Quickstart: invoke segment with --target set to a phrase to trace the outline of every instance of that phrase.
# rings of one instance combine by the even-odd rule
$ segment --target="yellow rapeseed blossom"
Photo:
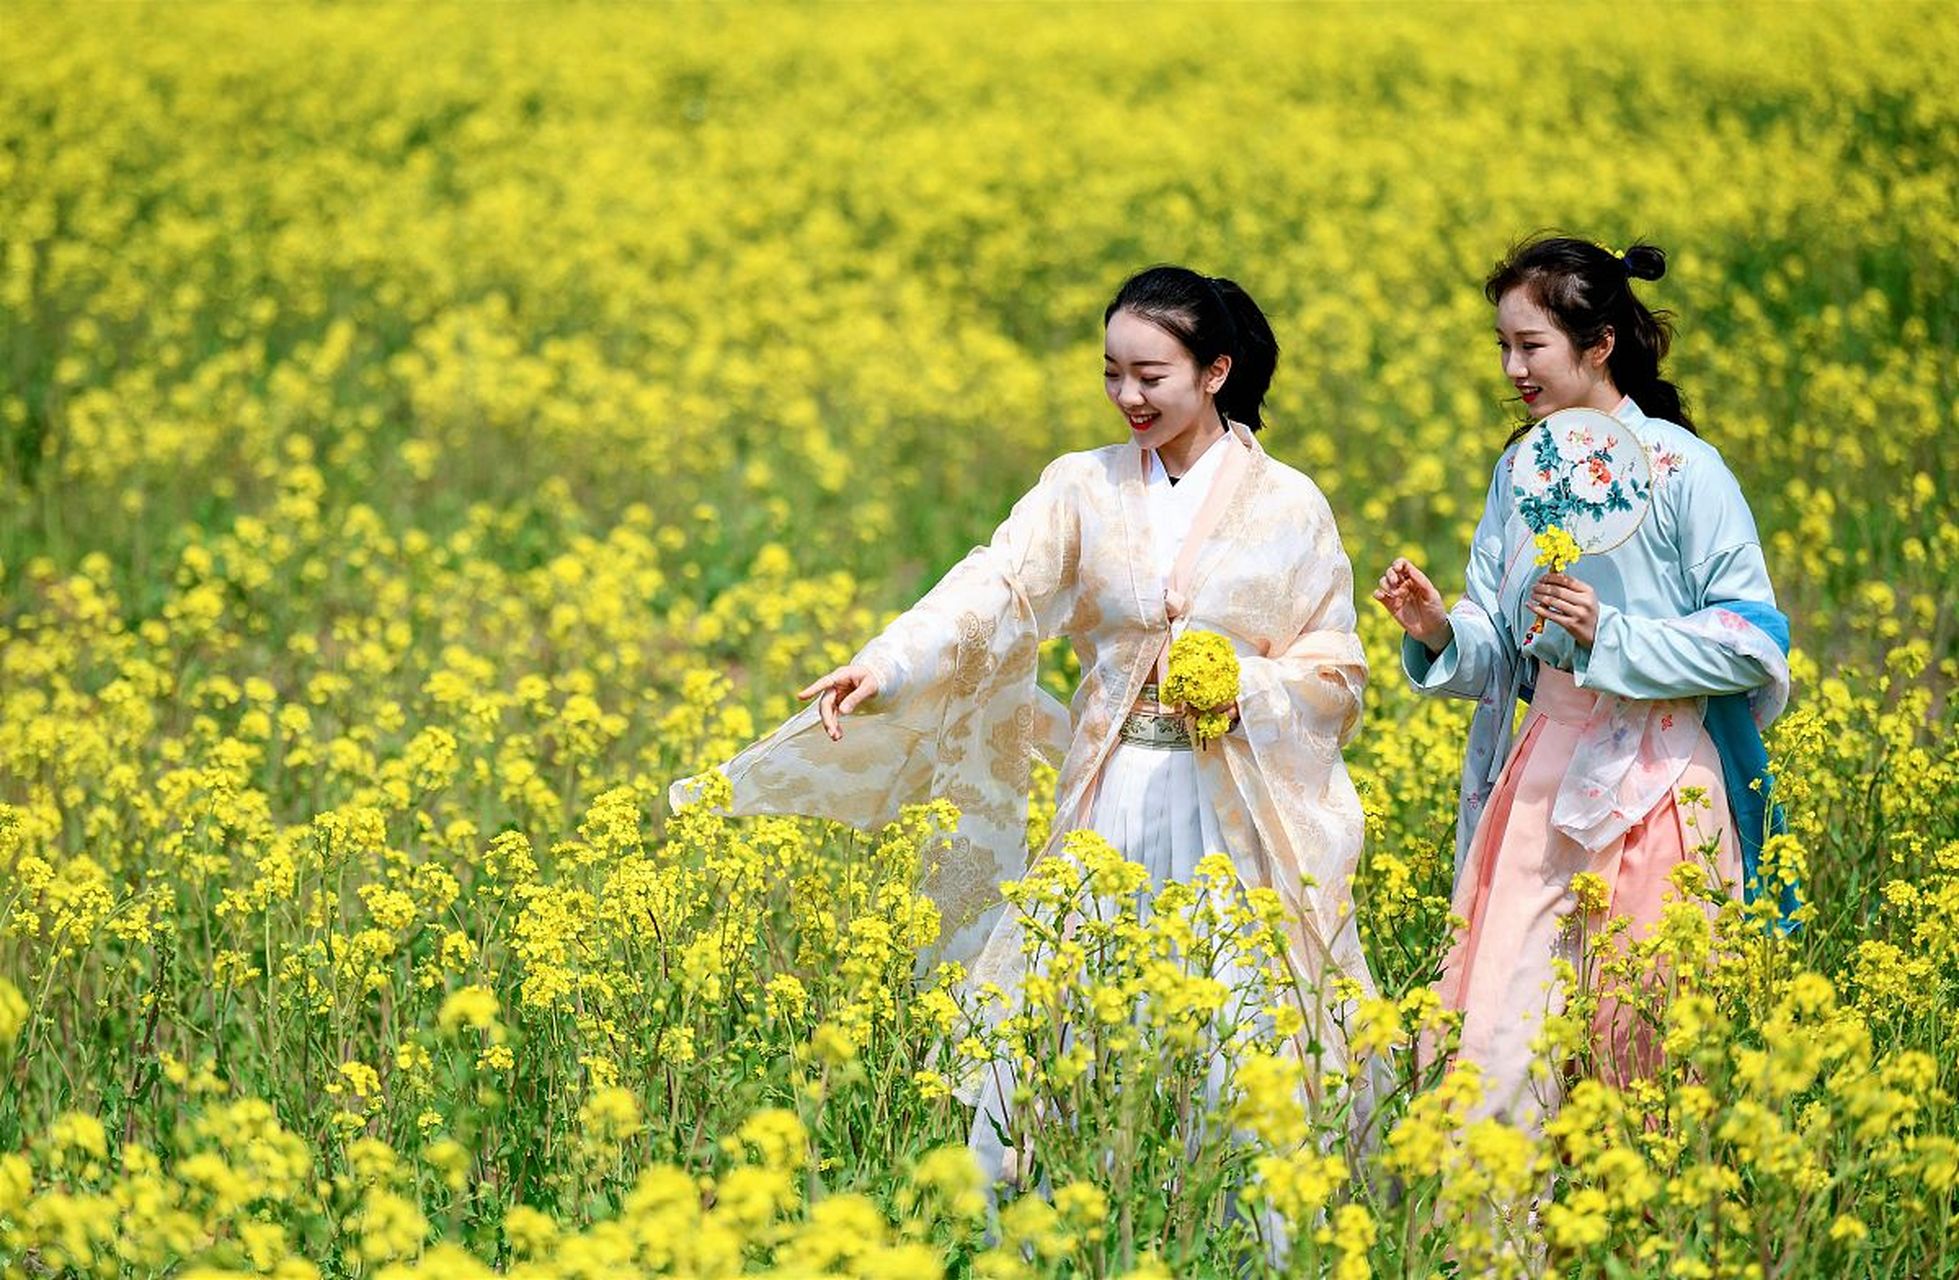
[[[445,1030],[454,1030],[463,1027],[481,1030],[495,1026],[498,1015],[498,1004],[495,992],[484,986],[472,985],[455,990],[444,1001],[437,1015],[437,1023]]]
[[[1263,7],[1118,20],[1092,6],[1005,24],[988,8],[664,12],[181,6],[108,24],[73,6],[14,6],[0,48],[0,1030],[0,1271],[307,1277],[845,1274],[868,1277],[1232,1274],[1945,1274],[1959,1115],[1950,1025],[1959,977],[1959,519],[1954,519],[1955,116],[1950,5],[1697,7],[1629,25],[1604,10]],[[1766,735],[1786,826],[1762,847],[1763,885],[1802,884],[1804,929],[1787,938],[1696,859],[1653,929],[1617,920],[1603,882],[1583,874],[1538,1036],[1542,1123],[1491,1116],[1433,982],[1449,944],[1464,706],[1407,689],[1393,620],[1361,600],[1356,629],[1374,678],[1346,757],[1366,838],[1350,887],[1294,882],[1220,855],[1165,883],[1062,813],[1052,765],[1034,767],[1025,837],[1042,859],[1005,893],[1024,947],[986,974],[945,965],[919,868],[967,866],[955,794],[866,834],[796,817],[732,818],[726,777],[672,812],[666,784],[731,758],[997,523],[1050,457],[1127,438],[1089,377],[1108,294],[1136,266],[1173,258],[1241,280],[1269,314],[1282,351],[1260,442],[1324,493],[1356,581],[1407,554],[1450,591],[1517,408],[1489,347],[1479,269],[1534,225],[1667,246],[1668,275],[1634,287],[1682,325],[1668,368],[1747,494],[1794,638],[1794,702]],[[1287,938],[1343,888],[1375,982],[1302,988]],[[964,1142],[986,1073],[1001,1072],[1012,1185],[989,1189]],[[1091,718],[1108,710],[1062,634],[1032,655],[1041,687]],[[1041,603],[1057,566],[1015,566],[1044,630],[1086,627]],[[1719,796],[1681,788],[1694,843],[1722,836]],[[1694,483],[1693,459],[1654,458],[1661,483]],[[1344,573],[1332,546],[1301,549],[1304,571]]]
[[[1188,707],[1195,715],[1193,736],[1201,743],[1214,740],[1229,728],[1229,716],[1222,711],[1239,697],[1240,669],[1236,653],[1228,639],[1214,632],[1192,629],[1179,634],[1170,646],[1166,675],[1159,695],[1166,704]]]
[[[1569,531],[1560,525],[1552,525],[1534,534],[1533,541],[1536,552],[1535,564],[1549,568],[1552,572],[1563,573],[1583,556],[1582,549]]]
[[[0,978],[0,1055],[12,1049],[28,1016],[29,1011],[26,999],[15,986],[4,978]]]

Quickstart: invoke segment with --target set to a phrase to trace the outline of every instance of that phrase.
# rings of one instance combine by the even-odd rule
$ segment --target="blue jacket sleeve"
[[[1474,699],[1480,697],[1493,674],[1512,648],[1500,621],[1498,593],[1503,571],[1503,533],[1509,511],[1508,485],[1510,452],[1506,450],[1496,464],[1472,543],[1464,594],[1450,610],[1451,640],[1439,654],[1431,654],[1423,644],[1409,636],[1402,637],[1403,672],[1418,692]]]
[[[1669,624],[1673,619],[1643,617],[1603,604],[1593,646],[1574,649],[1571,666],[1579,686],[1637,699],[1663,699],[1743,692],[1764,685],[1770,676],[1759,662]],[[1752,516],[1732,474],[1711,451],[1684,470],[1668,510],[1655,515],[1673,521],[1683,580],[1694,611],[1730,601],[1751,601],[1774,607],[1775,599]]]

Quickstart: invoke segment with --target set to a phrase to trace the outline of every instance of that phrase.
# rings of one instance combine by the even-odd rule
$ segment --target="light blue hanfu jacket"
[[[1787,623],[1776,606],[1754,519],[1734,477],[1714,447],[1675,423],[1647,416],[1627,397],[1613,414],[1641,439],[1653,475],[1651,507],[1631,537],[1611,550],[1584,556],[1568,571],[1597,591],[1600,615],[1594,644],[1586,650],[1555,622],[1532,634],[1536,617],[1525,604],[1530,587],[1540,575],[1532,532],[1518,512],[1510,474],[1515,444],[1498,459],[1471,548],[1465,595],[1449,610],[1454,638],[1437,656],[1411,637],[1403,640],[1405,674],[1419,692],[1475,699],[1458,814],[1455,869],[1460,873],[1472,836],[1510,751],[1518,698],[1529,698],[1541,662],[1570,672],[1579,687],[1614,696],[1582,737],[1553,806],[1553,825],[1591,851],[1605,846],[1643,818],[1683,773],[1704,722],[1720,753],[1746,881],[1753,881],[1764,834],[1775,824],[1759,732],[1786,706],[1789,688]]]

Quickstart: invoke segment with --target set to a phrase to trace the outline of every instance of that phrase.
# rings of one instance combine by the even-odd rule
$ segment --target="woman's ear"
[[[1612,327],[1607,326],[1597,344],[1587,352],[1588,361],[1596,368],[1604,368],[1615,345],[1615,333]]]
[[[1216,395],[1227,379],[1232,363],[1231,357],[1227,354],[1218,356],[1205,372],[1203,383],[1205,394]]]

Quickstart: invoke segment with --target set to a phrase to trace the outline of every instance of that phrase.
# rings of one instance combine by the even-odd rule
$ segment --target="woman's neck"
[[[1580,407],[1590,407],[1609,414],[1614,413],[1625,398],[1624,393],[1620,391],[1611,379],[1606,379],[1595,385]]]
[[[1220,422],[1214,420],[1194,427],[1157,448],[1158,459],[1168,477],[1181,478],[1226,431]]]

